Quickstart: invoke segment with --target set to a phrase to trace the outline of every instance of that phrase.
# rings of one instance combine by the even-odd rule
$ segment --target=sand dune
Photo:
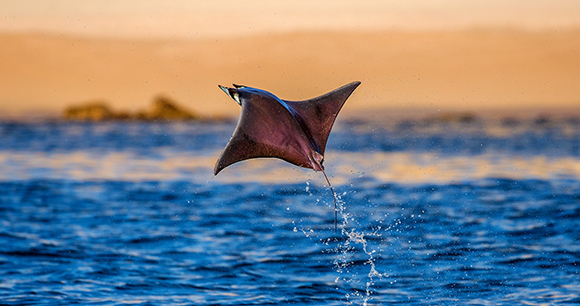
[[[144,107],[155,95],[163,94],[175,99],[188,109],[207,115],[236,115],[239,107],[227,98],[216,86],[234,83],[267,89],[286,99],[302,99],[315,96],[354,80],[362,80],[363,84],[345,106],[345,113],[384,108],[393,110],[410,109],[433,110],[481,110],[515,108],[572,108],[580,106],[580,30],[531,32],[505,29],[473,30],[431,32],[302,32],[231,38],[188,40],[149,40],[145,41],[32,34],[0,34],[0,112],[5,116],[21,116],[25,114],[55,115],[61,112],[67,105],[92,100],[106,100],[117,110],[131,110]]]

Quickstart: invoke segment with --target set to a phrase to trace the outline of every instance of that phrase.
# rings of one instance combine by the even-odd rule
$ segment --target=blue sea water
[[[580,304],[580,121],[575,118],[495,121],[339,120],[329,140],[325,165],[339,199],[339,232],[334,232],[333,198],[321,174],[267,158],[236,164],[213,177],[213,165],[236,123],[75,123],[53,122],[0,124],[0,304],[5,305],[350,305],[567,305]]]

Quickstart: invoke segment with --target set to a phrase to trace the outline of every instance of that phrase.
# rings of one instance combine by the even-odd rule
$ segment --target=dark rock
[[[63,114],[63,118],[67,120],[88,121],[99,121],[108,120],[112,119],[115,115],[104,102],[91,102],[84,105],[78,106],[72,106],[65,109]]]
[[[457,114],[444,114],[437,119],[441,122],[449,123],[454,122],[466,124],[468,124],[476,121],[477,117],[473,114],[469,113],[461,113]]]
[[[551,120],[550,119],[547,115],[540,115],[534,119],[534,124],[539,126],[543,126],[549,124]]]
[[[82,105],[72,106],[65,109],[62,117],[66,120],[89,121],[124,120],[162,121],[189,120],[202,120],[202,118],[196,114],[187,111],[181,108],[173,101],[166,97],[157,97],[149,107],[144,111],[140,111],[134,114],[123,112],[114,112],[107,106],[105,102],[93,102]]]
[[[427,118],[423,120],[424,124],[428,126],[435,124],[450,124],[455,123],[462,124],[466,124],[466,125],[474,123],[478,121],[477,116],[471,113],[465,112],[467,113],[449,113],[436,116]]]
[[[149,107],[144,114],[141,114],[145,119],[150,120],[192,120],[199,119],[199,116],[191,113],[177,106],[175,102],[166,97],[159,96],[155,99],[150,107]]]
[[[514,127],[519,125],[520,124],[520,120],[514,117],[506,117],[502,119],[501,120],[501,125],[507,127]]]

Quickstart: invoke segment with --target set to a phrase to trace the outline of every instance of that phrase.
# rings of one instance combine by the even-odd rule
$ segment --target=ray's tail
[[[335,234],[337,231],[337,205],[336,196],[332,186],[324,170],[321,170],[329,186],[333,197],[334,203],[334,208],[335,218],[334,222],[335,228]]]

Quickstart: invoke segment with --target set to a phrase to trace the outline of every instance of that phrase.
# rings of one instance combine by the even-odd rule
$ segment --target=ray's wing
[[[352,93],[361,83],[357,81],[343,86],[328,93],[312,99],[301,101],[283,101],[299,115],[297,119],[300,125],[304,126],[311,136],[316,146],[315,150],[324,155],[325,148],[327,140],[337,115],[348,98]]]
[[[261,100],[243,104],[240,119],[233,135],[215,165],[214,174],[218,173],[226,167],[237,162],[248,159],[262,157],[277,157],[301,167],[312,168],[308,155],[309,142],[303,131],[289,111],[278,100],[271,98],[259,98]]]

